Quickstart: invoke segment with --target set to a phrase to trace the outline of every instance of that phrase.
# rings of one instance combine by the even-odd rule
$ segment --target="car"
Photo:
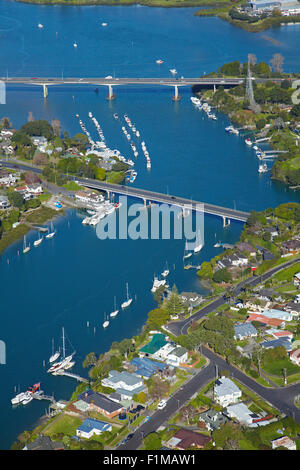
[[[158,403],[157,408],[160,410],[166,407],[167,402],[166,400],[162,400]]]
[[[145,407],[141,405],[137,405],[136,409],[139,411],[142,410],[146,409],[145,408]]]
[[[126,439],[129,440],[135,435],[132,433],[128,434],[128,435]]]

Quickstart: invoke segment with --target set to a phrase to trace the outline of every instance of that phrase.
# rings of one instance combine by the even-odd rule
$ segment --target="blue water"
[[[167,261],[170,269],[169,284],[175,283],[180,291],[191,289],[206,294],[197,280],[194,270],[186,271],[182,267],[183,240],[99,241],[92,227],[83,227],[79,213],[72,209],[65,217],[56,221],[57,235],[23,256],[21,242],[10,247],[0,258],[1,300],[2,319],[0,337],[7,344],[7,364],[0,367],[1,388],[0,401],[1,425],[0,448],[8,448],[20,432],[29,427],[44,413],[47,403],[32,402],[26,407],[12,409],[10,402],[15,386],[22,389],[40,380],[46,393],[68,399],[76,384],[72,379],[48,376],[43,365],[51,353],[51,340],[59,341],[63,325],[77,353],[75,371],[86,375],[80,364],[87,353],[93,351],[98,354],[107,350],[113,342],[138,333],[145,321],[148,311],[156,306],[150,291],[154,274],[160,274]],[[249,34],[215,18],[200,19],[193,16],[194,9],[166,9],[139,7],[74,7],[25,5],[2,0],[0,4],[0,76],[143,76],[168,76],[170,68],[176,67],[180,76],[195,76],[215,70],[226,61],[238,59],[246,62],[248,52],[256,54],[259,60],[269,61],[274,53],[280,52],[285,56],[285,71],[299,71],[299,55],[300,25],[274,29],[263,33]],[[117,148],[125,155],[132,157],[130,146],[121,132],[120,123],[112,117],[116,111],[121,117],[125,112],[134,121],[149,149],[152,165],[151,172],[146,170],[145,160],[140,154],[136,163],[137,174],[136,186],[245,210],[261,209],[287,201],[299,201],[299,193],[288,191],[282,184],[271,182],[268,174],[258,176],[258,160],[241,138],[228,135],[223,131],[229,120],[221,114],[213,123],[190,103],[190,89],[183,89],[181,103],[171,101],[173,90],[159,87],[115,87],[117,98],[112,103],[106,100],[107,89],[99,87],[99,94],[91,87],[50,88],[48,100],[44,102],[41,88],[11,87],[7,89],[7,104],[0,107],[1,116],[9,116],[16,129],[26,121],[30,110],[36,119],[59,119],[63,129],[72,134],[81,131],[74,114],[79,114],[91,132],[97,137],[87,113],[91,110],[100,123],[110,147]],[[223,229],[221,219],[207,216],[205,220],[205,246],[196,259],[198,264],[221,251],[212,247],[217,239],[229,243],[238,240],[241,223],[233,222],[230,229]],[[105,313],[112,311],[114,295],[120,304],[124,299],[126,281],[134,300],[132,307],[115,318],[105,332],[101,327]],[[159,57],[166,61],[161,67],[154,62]],[[37,234],[31,233],[28,238],[32,242]],[[266,40],[265,36],[276,40],[279,44]],[[100,27],[102,22],[108,22],[107,28]],[[37,26],[38,22],[45,26],[41,31]],[[79,48],[72,48],[75,40]]]

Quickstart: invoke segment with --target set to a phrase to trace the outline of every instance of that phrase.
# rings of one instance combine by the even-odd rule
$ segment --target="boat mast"
[[[64,331],[64,327],[62,327],[62,331],[63,335],[62,337],[63,341],[63,358],[65,358],[65,338]]]

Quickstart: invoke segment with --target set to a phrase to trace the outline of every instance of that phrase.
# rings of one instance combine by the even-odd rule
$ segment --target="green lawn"
[[[50,436],[50,437],[56,434],[60,433],[71,436],[76,434],[76,429],[81,425],[82,421],[83,420],[77,417],[64,414],[61,414],[45,431],[44,429],[44,434]]]

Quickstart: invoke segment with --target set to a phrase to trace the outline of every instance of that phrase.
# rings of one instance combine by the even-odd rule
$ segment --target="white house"
[[[5,209],[9,207],[10,205],[8,198],[5,196],[0,195],[0,209]]]
[[[99,435],[106,431],[112,431],[112,427],[110,423],[105,422],[94,419],[88,418],[76,429],[76,435],[87,439],[91,438],[94,434]]]
[[[253,412],[249,410],[247,406],[243,403],[239,403],[228,406],[226,409],[226,415],[232,419],[233,419],[241,423],[241,424],[248,425],[248,426],[252,424],[255,417],[257,417]]]
[[[179,346],[175,346],[171,343],[167,343],[152,355],[152,358],[158,360],[163,361],[170,365],[178,367],[180,364],[189,362],[188,361],[188,351],[184,348]]]
[[[230,379],[225,377],[222,377],[216,381],[214,387],[214,400],[222,406],[225,407],[232,403],[237,403],[239,398],[242,396],[242,392]]]
[[[143,383],[142,378],[134,374],[124,371],[120,372],[113,370],[109,372],[108,378],[103,378],[101,382],[103,386],[109,387],[115,390],[122,395],[125,399],[131,399],[133,395],[145,390],[146,388]]]
[[[296,444],[292,439],[287,436],[282,436],[282,437],[275,439],[271,441],[272,449],[276,449],[278,447],[284,447],[288,449],[289,450],[297,450],[296,445]]]
[[[43,188],[41,184],[37,183],[32,183],[34,184],[28,184],[27,187],[27,192],[34,195],[39,195],[43,193]]]

